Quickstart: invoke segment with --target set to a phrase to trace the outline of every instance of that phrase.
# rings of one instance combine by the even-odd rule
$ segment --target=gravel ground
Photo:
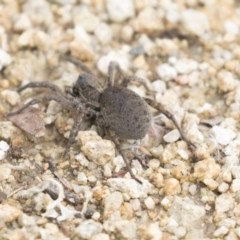
[[[0,149],[0,240],[41,239],[49,240],[86,239],[96,240],[125,239],[157,240],[194,239],[218,239],[235,240],[240,239],[240,136],[239,132],[240,106],[240,47],[239,43],[240,25],[240,2],[231,0],[83,0],[6,0],[0,0],[0,7]],[[112,60],[117,61],[125,73],[133,74],[144,79],[145,85],[135,81],[128,87],[143,97],[150,96],[175,115],[186,135],[198,148],[192,152],[182,140],[169,119],[161,116],[156,119],[162,126],[153,134],[149,133],[141,143],[141,150],[149,156],[145,170],[136,159],[131,162],[132,170],[144,184],[139,184],[124,171],[124,162],[112,142],[99,136],[94,125],[86,131],[81,131],[67,158],[61,156],[73,122],[73,114],[54,102],[37,105],[22,115],[9,120],[6,115],[28,100],[45,91],[29,89],[19,94],[15,89],[31,81],[49,81],[64,89],[71,88],[81,70],[72,64],[59,58],[67,53],[83,61],[102,80],[106,80],[108,64]],[[135,148],[136,142],[128,142],[128,147]]]

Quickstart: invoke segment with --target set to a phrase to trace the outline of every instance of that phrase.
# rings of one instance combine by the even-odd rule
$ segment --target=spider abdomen
[[[120,138],[131,139],[139,139],[143,138],[146,134],[150,126],[150,123],[152,118],[147,103],[138,95],[132,91],[128,89],[121,87],[107,87],[100,96],[99,102],[100,104],[100,113],[104,121],[104,123],[109,129],[114,131]]]

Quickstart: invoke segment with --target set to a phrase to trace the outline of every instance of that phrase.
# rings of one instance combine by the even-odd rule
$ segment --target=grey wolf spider
[[[132,79],[137,79],[133,76],[125,76],[120,67],[116,62],[110,62],[108,69],[108,79],[107,86],[104,90],[98,84],[98,80],[96,76],[94,76],[90,69],[80,61],[66,55],[64,59],[69,61],[81,68],[83,72],[78,78],[71,91],[64,93],[59,87],[52,83],[46,81],[44,82],[31,82],[18,89],[18,93],[28,88],[46,88],[51,90],[52,94],[47,94],[39,98],[32,100],[17,110],[8,114],[9,117],[20,113],[31,105],[47,101],[53,100],[60,103],[64,107],[71,109],[77,113],[74,122],[64,154],[64,157],[68,152],[70,147],[74,141],[76,136],[82,125],[83,120],[87,120],[93,122],[103,130],[115,144],[120,154],[122,155],[128,170],[132,178],[141,183],[140,179],[137,179],[132,171],[129,163],[120,147],[119,139],[142,139],[146,134],[151,125],[152,117],[149,108],[150,105],[169,118],[174,124],[179,131],[183,140],[187,142],[190,146],[194,146],[185,136],[173,115],[169,112],[163,109],[160,105],[149,99],[145,100],[132,91],[126,88],[128,84]],[[122,80],[119,85],[115,85],[116,75]]]

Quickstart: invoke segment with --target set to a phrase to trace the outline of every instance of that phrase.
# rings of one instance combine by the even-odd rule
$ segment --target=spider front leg
[[[173,114],[163,108],[160,104],[156,103],[152,100],[147,98],[145,98],[145,101],[151,106],[156,109],[161,113],[165,115],[168,119],[170,119],[178,130],[182,139],[183,140],[190,146],[194,149],[196,149],[196,145],[194,144],[186,137],[177,121]]]
[[[86,119],[84,119],[85,114],[81,113],[80,113],[76,116],[75,116],[73,125],[70,131],[70,134],[63,154],[63,158],[67,155],[71,146],[74,142],[78,133],[80,130],[84,130],[92,123],[93,119],[95,119],[96,116],[94,115],[97,115],[92,112],[91,113],[92,116]]]
[[[85,109],[85,106],[78,103],[80,102],[76,99],[64,96],[64,95],[53,94],[51,95],[44,95],[43,97],[36,99],[34,99],[27,103],[22,106],[22,107],[15,111],[11,112],[7,115],[7,117],[11,117],[11,116],[19,114],[24,111],[24,110],[30,106],[47,101],[47,102],[51,101],[55,101],[59,103],[67,108],[74,109],[78,109],[76,110],[80,111]]]
[[[48,82],[44,81],[46,82],[31,82],[23,86],[18,89],[18,92],[22,92],[24,90],[28,88],[47,88],[57,93],[61,94],[61,93],[63,94],[62,90],[56,85],[52,83]]]

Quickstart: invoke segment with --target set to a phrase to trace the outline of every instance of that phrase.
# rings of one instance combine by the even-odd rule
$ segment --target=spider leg
[[[48,82],[31,82],[23,86],[18,89],[18,92],[22,92],[24,90],[28,88],[47,88],[53,91],[58,93],[62,93],[62,90],[56,85],[52,83]]]
[[[74,118],[74,122],[72,127],[70,131],[70,134],[68,139],[67,144],[63,153],[63,158],[67,155],[71,146],[74,142],[79,131],[86,128],[85,123],[86,125],[86,118],[85,120],[83,119],[84,115],[84,114],[79,113],[81,114],[79,114]]]
[[[19,114],[27,108],[32,105],[33,105],[44,102],[45,101],[54,101],[58,102],[64,106],[71,109],[76,109],[79,111],[84,111],[86,108],[85,104],[80,104],[78,100],[73,98],[71,99],[64,96],[64,95],[53,94],[51,95],[44,95],[43,97],[36,99],[34,99],[29,102],[25,104],[20,108],[19,109],[8,114],[7,117],[8,117]],[[90,109],[87,108],[89,113],[91,114],[92,113]]]
[[[61,55],[60,59],[68,61],[72,63],[78,67],[83,71],[92,75],[93,75],[92,71],[80,60],[68,55]]]
[[[163,114],[169,119],[171,120],[179,132],[182,139],[183,140],[190,146],[195,149],[196,149],[196,145],[194,144],[188,139],[187,138],[183,132],[181,128],[173,114],[166,110],[159,104],[155,103],[153,100],[146,98],[145,97],[145,101],[151,106],[156,109]]]
[[[109,64],[108,69],[108,87],[116,85],[115,84],[116,74],[120,74],[118,75],[123,78],[124,80],[125,76],[122,70],[121,69],[119,64],[115,61],[111,61]]]

